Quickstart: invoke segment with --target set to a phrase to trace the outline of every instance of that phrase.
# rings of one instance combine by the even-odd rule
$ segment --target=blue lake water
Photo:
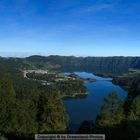
[[[82,72],[75,72],[75,74],[76,74],[83,78],[95,78],[96,80],[96,82],[85,82],[84,85],[88,89],[88,93],[87,97],[83,98],[78,98],[72,99],[72,98],[65,100],[63,100],[66,110],[67,113],[69,117],[69,123],[70,129],[74,130],[78,129],[79,125],[85,120],[91,120],[94,122],[97,116],[100,111],[101,107],[102,107],[104,98],[111,92],[114,91],[116,91],[121,98],[124,99],[127,97],[127,92],[120,87],[116,85],[115,85],[110,81],[113,79],[109,78],[104,78],[96,76],[90,73]]]

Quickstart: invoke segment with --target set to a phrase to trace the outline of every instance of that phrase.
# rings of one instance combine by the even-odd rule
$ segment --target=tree
[[[140,137],[140,96],[137,96],[134,100],[131,106],[131,110],[129,114],[128,115],[127,120],[127,124],[128,130],[131,134],[131,137],[136,138]]]
[[[17,103],[17,107],[15,113],[14,121],[13,126],[13,133],[17,135],[18,136],[32,136],[36,133],[38,132],[38,123],[36,117],[36,105],[32,102],[34,101],[30,100],[26,99],[27,100],[18,101]]]
[[[38,109],[39,127],[39,132],[42,133],[47,133],[58,132],[62,132],[66,131],[67,123],[67,118],[66,116],[64,107],[60,98],[60,93],[56,92],[50,92],[52,93],[44,94],[42,92],[42,95],[40,97]]]
[[[123,114],[122,102],[121,100],[115,91],[113,91],[104,99],[104,103],[100,113],[97,118],[96,122],[99,126],[106,127],[110,127],[114,126],[118,124],[120,124],[120,123],[123,119],[124,115]]]
[[[1,78],[0,83],[0,131],[3,131],[7,133],[11,133],[12,129],[12,122],[11,124],[14,115],[14,111],[16,100],[16,96],[12,83],[12,81],[9,76],[10,75],[4,74],[3,75]]]

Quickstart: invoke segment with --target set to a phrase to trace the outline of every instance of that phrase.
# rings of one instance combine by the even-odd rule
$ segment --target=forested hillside
[[[46,57],[44,56],[40,56],[34,55],[36,56],[32,56],[25,58],[0,58],[0,63],[12,68],[16,66],[17,67],[21,69],[48,69],[52,71],[70,72],[81,71],[90,72],[98,74],[102,73],[113,74],[121,74],[127,72],[130,68],[139,69],[140,69],[140,57],[83,57],[65,56],[50,56]]]
[[[50,56],[46,57],[38,56],[32,56],[25,59],[26,61],[31,63],[38,68],[44,68],[48,66],[51,68],[52,68],[63,71],[83,71],[95,73],[106,73],[117,74],[121,74],[128,71],[130,67],[131,68],[140,69],[140,57],[77,57],[69,56],[71,57],[65,56]]]
[[[28,139],[30,140],[34,138],[34,134],[39,133],[68,133],[68,118],[61,98],[64,96],[74,96],[75,93],[87,93],[86,89],[83,85],[82,86],[83,82],[79,80],[55,82],[54,84],[50,85],[42,85],[40,81],[36,80],[28,79],[23,76],[23,69],[38,69],[35,65],[30,62],[20,58],[0,58],[0,115],[0,140],[5,136],[8,140],[17,139],[23,140]],[[52,79],[55,80],[55,78]]]
[[[34,134],[39,133],[63,133],[67,132],[67,116],[62,102],[60,93],[56,88],[51,86],[47,87],[45,87],[41,86],[38,82],[30,80],[23,78],[19,71],[17,69],[18,73],[11,73],[12,67],[9,70],[7,66],[0,65],[0,132],[2,136],[0,139],[4,136],[8,138],[8,140],[17,139],[24,139],[22,140],[28,139],[30,140],[34,138]],[[13,66],[13,70],[16,70],[16,66],[15,69]]]

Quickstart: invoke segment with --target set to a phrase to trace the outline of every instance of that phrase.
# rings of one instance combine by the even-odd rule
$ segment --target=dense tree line
[[[33,72],[34,73],[27,73],[27,77],[31,79],[42,80],[50,82],[54,82],[56,78],[56,75],[54,74],[43,74],[39,73],[41,74],[37,73]]]
[[[83,86],[83,82],[82,82],[78,80],[69,80],[67,81],[61,81],[54,84],[55,87],[60,91],[62,96],[74,96],[80,94],[78,95],[82,94],[80,95],[85,95],[87,92],[87,90],[85,86]]]

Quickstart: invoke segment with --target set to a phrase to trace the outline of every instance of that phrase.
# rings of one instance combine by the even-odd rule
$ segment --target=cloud
[[[104,10],[111,9],[113,6],[113,4],[109,4],[104,3],[100,4],[99,4],[91,6],[86,7],[82,9],[81,10],[82,13],[94,13],[99,12]]]

